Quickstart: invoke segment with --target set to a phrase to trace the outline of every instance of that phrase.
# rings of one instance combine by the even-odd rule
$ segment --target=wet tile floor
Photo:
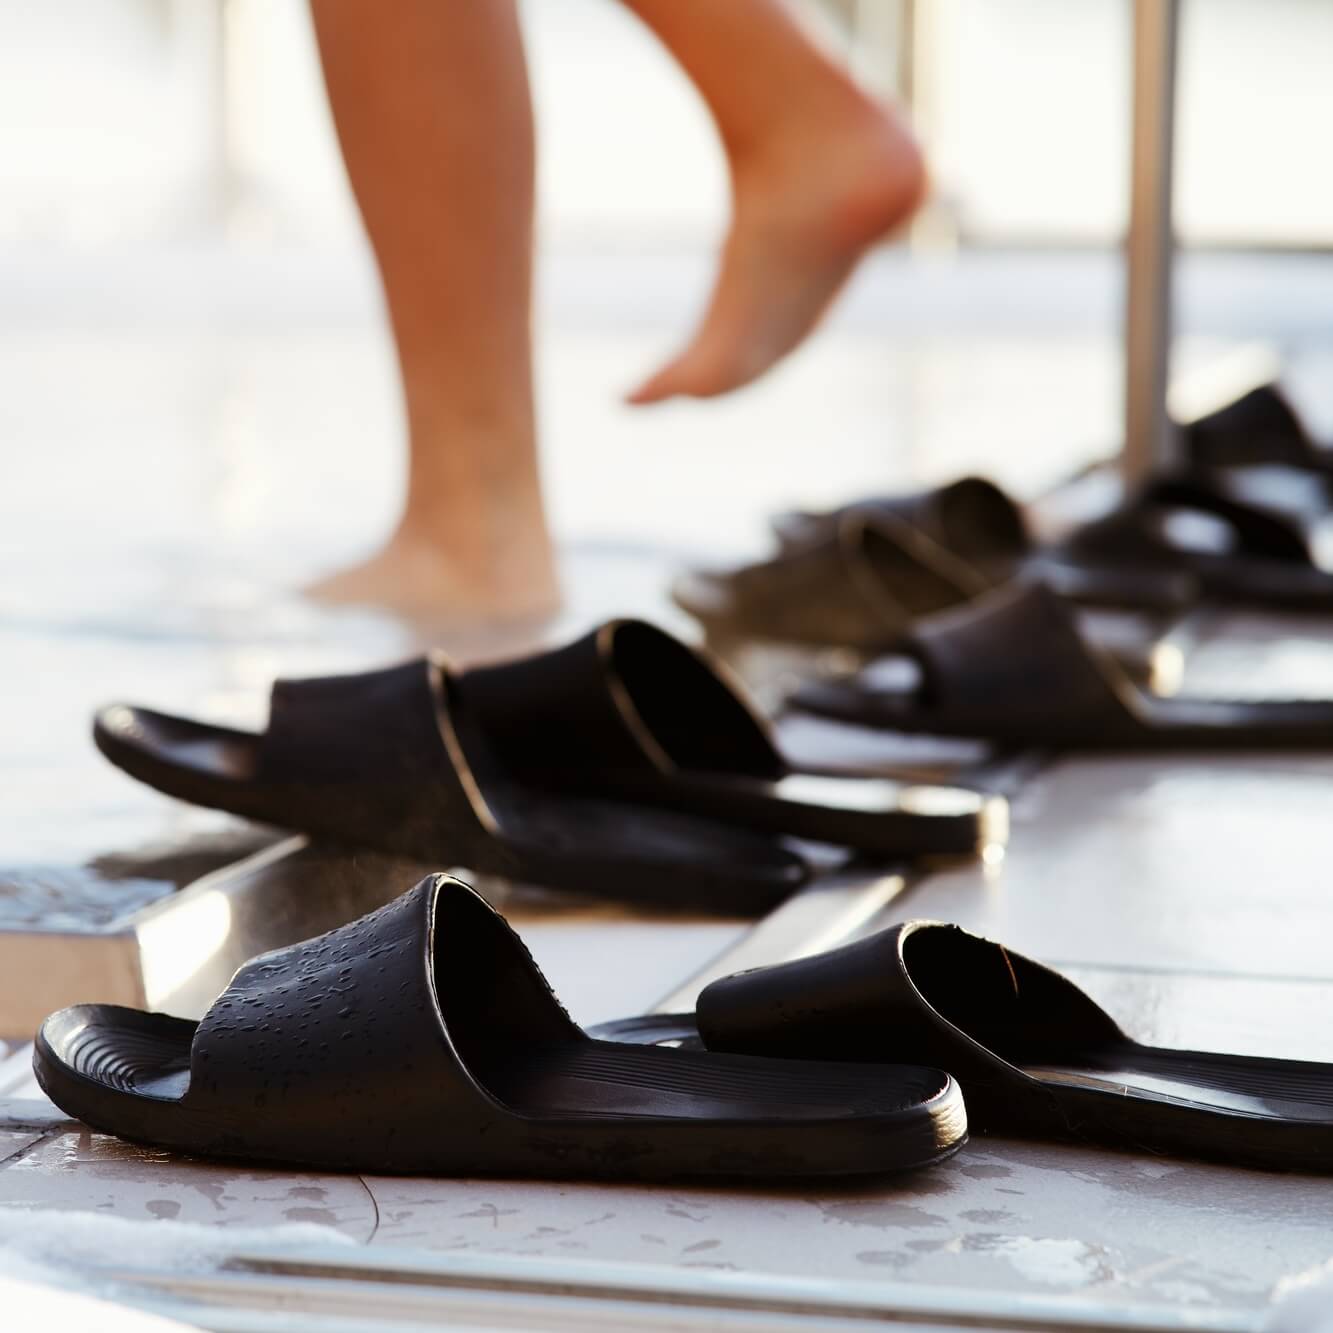
[[[358,667],[439,641],[464,658],[518,645],[491,637],[403,627],[372,614],[323,612],[279,591],[370,540],[392,506],[393,474],[380,444],[394,417],[383,355],[364,331],[168,337],[140,330],[117,339],[2,333],[0,349],[22,391],[0,395],[8,483],[0,494],[0,552],[17,575],[0,592],[0,646],[10,687],[0,704],[5,761],[0,923],[109,922],[264,844],[267,835],[146,793],[99,761],[86,738],[90,709],[114,697],[257,722],[271,677]],[[769,1192],[317,1177],[190,1162],[121,1145],[60,1119],[35,1100],[19,1032],[0,1059],[0,1215],[75,1211],[147,1222],[189,1219],[236,1227],[316,1222],[366,1244],[460,1254],[574,1257],[702,1271],[809,1275],[994,1293],[1043,1293],[1091,1305],[1148,1306],[1207,1315],[1262,1310],[1277,1279],[1324,1261],[1333,1249],[1333,1189],[1324,1181],[1067,1147],[981,1140],[930,1174],[865,1190]],[[1333,758],[1216,757],[1205,761],[1068,760],[1042,770],[1017,797],[1013,848],[1001,867],[957,869],[914,884],[880,920],[908,914],[953,918],[1069,968],[1137,1035],[1172,1043],[1333,1059],[1325,884]],[[558,421],[549,457],[571,601],[552,638],[619,611],[673,616],[662,592],[681,551],[753,546],[767,509],[912,469],[892,447],[868,448],[885,402],[939,475],[969,457],[978,402],[959,416],[947,385],[969,366],[967,349],[922,350],[884,386],[885,346],[839,333],[772,391],[712,418],[685,410],[650,425],[643,459],[617,417],[598,417],[586,404],[631,358],[601,337],[557,341],[546,392]],[[745,923],[662,919],[538,898],[514,902],[514,917],[577,1018],[589,1021],[645,1009],[745,933]],[[1189,669],[1210,690],[1263,678],[1284,692],[1328,688],[1333,640],[1318,623],[1246,623],[1205,642]],[[1034,476],[1047,476],[1080,396],[1105,405],[1105,349],[1064,347],[1069,379],[1032,451]],[[991,379],[979,393],[1019,433],[1024,395]],[[854,425],[852,445],[820,438],[821,404],[832,400]]]

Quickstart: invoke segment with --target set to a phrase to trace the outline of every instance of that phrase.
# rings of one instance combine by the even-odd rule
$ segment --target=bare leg
[[[311,591],[330,599],[386,605],[405,612],[442,612],[467,618],[534,615],[554,607],[558,594],[537,468],[530,335],[534,153],[532,116],[525,62],[513,0],[394,0],[391,15],[359,0],[311,0],[324,73],[343,155],[380,270],[400,364],[409,431],[408,485],[403,515],[387,546],[367,562],[323,581]]]
[[[894,110],[871,99],[803,33],[779,0],[623,0],[666,45],[700,91],[715,119],[730,167],[734,212],[710,306],[693,340],[681,354],[631,395],[631,402],[648,403],[676,395],[710,396],[731,390],[757,377],[805,339],[867,248],[912,214],[926,189],[924,167],[912,135]]]

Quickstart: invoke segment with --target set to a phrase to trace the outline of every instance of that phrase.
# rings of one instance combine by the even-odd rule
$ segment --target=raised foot
[[[632,404],[649,404],[675,396],[709,397],[733,390],[756,378],[805,340],[867,250],[917,210],[927,189],[923,157],[908,129],[892,111],[865,100],[820,122],[801,126],[791,135],[732,160],[733,217],[708,309],[692,341],[679,355],[627,397]]]

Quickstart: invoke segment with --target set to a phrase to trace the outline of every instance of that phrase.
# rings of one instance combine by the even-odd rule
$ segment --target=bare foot
[[[673,360],[627,397],[632,404],[649,404],[677,395],[707,397],[733,390],[758,377],[807,337],[867,249],[918,209],[927,182],[921,154],[909,130],[891,110],[856,94],[839,99],[836,110],[798,123],[792,131],[732,160],[733,217],[708,310],[692,342]]]
[[[363,562],[318,581],[305,590],[310,597],[333,604],[374,606],[414,619],[445,620],[468,624],[533,619],[553,613],[560,605],[560,593],[549,542],[539,524],[534,535],[508,542],[505,550],[492,559],[454,549],[438,538],[443,527],[404,522],[382,550]]]

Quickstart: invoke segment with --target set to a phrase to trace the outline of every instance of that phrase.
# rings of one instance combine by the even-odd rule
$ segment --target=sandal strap
[[[733,617],[748,632],[792,641],[834,644],[860,651],[880,650],[916,618],[967,599],[988,586],[988,580],[965,562],[943,550],[939,543],[901,517],[867,511],[850,511],[839,516],[830,532],[819,540],[790,549],[772,559],[723,576],[734,605]]]
[[[409,1105],[420,1102],[422,1089],[433,1085],[455,1060],[440,1019],[431,979],[431,936],[435,897],[445,877],[433,875],[405,894],[368,915],[318,937],[258,956],[242,966],[199,1024],[191,1047],[190,1082],[184,1100],[196,1108],[305,1121],[314,1133],[332,1119],[354,1134],[379,1118],[406,1119]]]
[[[313,939],[261,955],[244,965],[201,1021],[192,1041],[189,1084],[182,1100],[195,1110],[227,1120],[272,1119],[275,1131],[298,1129],[317,1150],[336,1153],[350,1135],[362,1139],[366,1158],[392,1161],[397,1152],[464,1130],[501,1132],[510,1115],[478,1082],[468,1067],[468,1050],[456,1044],[442,996],[447,968],[469,968],[464,993],[453,997],[454,1006],[464,1001],[508,1039],[577,1038],[580,1034],[503,918],[469,887],[445,875],[432,875],[377,911]]]
[[[967,476],[945,485],[908,494],[877,499],[866,506],[872,513],[889,515],[905,521],[955,557],[977,563],[1019,559],[1030,550],[1031,541],[1021,509],[1003,489],[983,477]]]
[[[1084,720],[1091,715],[1124,711],[1127,685],[1115,664],[1081,638],[1067,606],[1043,584],[1011,584],[968,606],[924,619],[900,645],[923,669],[923,705],[964,727],[974,720],[981,735],[1000,713],[1014,724],[1049,724],[1065,716]]]
[[[877,525],[872,517],[848,515],[821,541],[779,554],[772,560],[736,571],[731,581],[743,607],[755,621],[779,636],[789,631],[799,638],[814,637],[859,648],[867,640],[886,637],[900,630],[911,620],[913,594],[909,584],[925,579],[928,587],[938,581],[932,571],[920,570],[904,551],[902,576],[887,580],[866,561],[861,549],[863,530]],[[946,604],[958,595],[948,590]]]
[[[765,724],[714,662],[652,625],[638,620],[613,620],[564,647],[519,660],[468,670],[459,680],[459,698],[502,760],[517,773],[538,776],[587,771],[651,774],[683,769],[777,779],[786,771]]]
[[[1305,565],[1313,563],[1309,544],[1298,520],[1291,516],[1227,496],[1198,477],[1169,477],[1150,482],[1132,501],[1080,529],[1068,540],[1067,549],[1074,554],[1110,562],[1139,563],[1149,560],[1188,568],[1192,554],[1172,543],[1162,528],[1163,514],[1172,510],[1194,510],[1224,521],[1234,537],[1238,554]]]
[[[380,670],[352,675],[276,681],[272,691],[269,726],[261,742],[260,767],[263,780],[284,790],[284,800],[321,803],[326,814],[319,826],[328,828],[332,815],[352,840],[378,845],[384,829],[394,829],[394,843],[417,856],[446,844],[457,862],[489,870],[495,858],[489,835],[496,827],[472,767],[482,756],[479,746],[464,752],[449,705],[454,682],[443,658],[432,655]],[[493,854],[476,862],[487,846]]]
[[[1233,402],[1184,426],[1182,430],[1187,455],[1194,464],[1206,467],[1283,464],[1324,470],[1327,465],[1286,397],[1276,385],[1270,384],[1254,388]]]
[[[981,476],[967,476],[942,486],[854,501],[827,513],[802,516],[808,542],[830,537],[844,518],[858,513],[903,522],[958,560],[978,564],[1016,562],[1031,551],[1032,542],[1022,510],[1002,488]]]
[[[920,1063],[949,1069],[965,1087],[989,1090],[1014,1086],[1017,1073],[1009,1058],[1038,1058],[1076,1046],[1091,1047],[1124,1039],[1116,1022],[1084,992],[1057,972],[957,926],[928,921],[909,921],[824,953],[723,978],[703,989],[697,1004],[698,1029],[708,1049],[781,1058]]]
[[[273,779],[321,779],[331,783],[429,775],[441,762],[441,741],[434,720],[437,708],[436,662],[424,656],[389,668],[356,674],[275,681],[271,694],[269,725],[262,741],[262,768]]]

